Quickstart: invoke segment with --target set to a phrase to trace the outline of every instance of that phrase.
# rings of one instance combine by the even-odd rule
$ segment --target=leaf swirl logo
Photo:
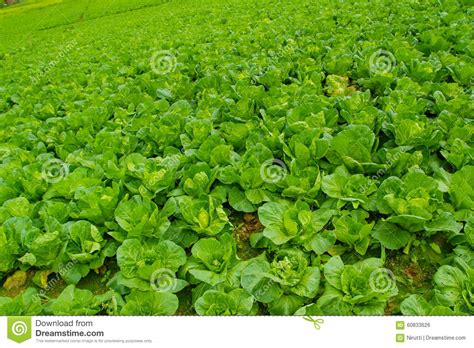
[[[394,56],[391,52],[385,50],[379,49],[370,56],[369,63],[369,69],[372,74],[383,74],[390,73],[395,68],[396,64],[396,60]]]
[[[150,65],[153,72],[160,75],[163,75],[171,73],[176,70],[177,64],[177,59],[170,50],[162,50],[155,52],[152,56],[150,60]]]
[[[159,292],[168,292],[174,289],[177,285],[177,280],[174,272],[168,269],[163,268],[158,270],[154,271],[150,278],[150,284],[153,290]]]
[[[385,268],[381,268],[373,271],[369,277],[369,285],[371,289],[375,292],[380,293],[385,293],[390,292],[396,289],[396,281],[395,276],[391,270]]]
[[[7,334],[7,338],[18,343],[21,343],[31,338],[32,334],[31,325],[31,317],[7,317],[7,323],[8,327]]]
[[[54,183],[58,182],[64,178],[69,174],[69,165],[65,163],[59,159],[50,159],[43,164],[41,172],[43,180],[49,183]]]
[[[286,177],[288,170],[284,162],[278,159],[270,159],[261,164],[260,170],[260,175],[264,182],[273,184],[282,181]]]
[[[12,333],[16,336],[21,336],[27,333],[28,332],[28,328],[26,324],[22,321],[17,321],[12,324]]]

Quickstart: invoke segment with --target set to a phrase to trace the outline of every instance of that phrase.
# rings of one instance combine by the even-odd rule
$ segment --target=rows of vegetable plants
[[[0,47],[0,315],[474,315],[474,294],[473,31],[474,8],[471,0],[353,0],[306,0],[116,1],[65,0],[13,11],[16,5],[0,10],[0,31],[9,36]]]

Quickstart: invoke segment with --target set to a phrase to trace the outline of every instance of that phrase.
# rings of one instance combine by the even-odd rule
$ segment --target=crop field
[[[26,0],[0,9],[0,315],[474,315],[474,87],[474,2],[470,0],[127,0]]]

